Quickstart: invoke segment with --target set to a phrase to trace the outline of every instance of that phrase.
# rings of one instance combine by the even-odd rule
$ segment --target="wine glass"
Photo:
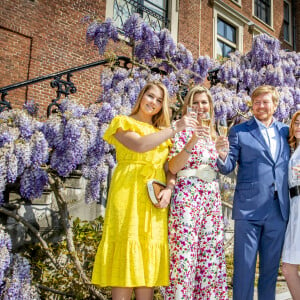
[[[187,106],[187,115],[192,118],[196,120],[197,120],[198,114],[198,108],[194,106]],[[193,129],[191,126],[190,129]]]
[[[210,123],[211,121],[209,112],[205,112],[207,113],[203,113],[200,120],[199,120],[201,128],[202,127],[206,127],[209,132],[210,132],[209,126],[210,128]],[[205,141],[208,141],[210,139],[207,135],[207,137],[203,137],[201,138]]]
[[[228,132],[227,120],[225,119],[221,119],[219,122],[218,127],[218,131],[220,136],[226,137]]]
[[[223,119],[219,120],[218,129],[219,135],[223,137],[227,137],[228,132],[228,128],[227,121],[224,117]],[[223,148],[222,151],[224,152],[228,152],[229,149],[227,148]]]
[[[197,120],[198,114],[198,108],[194,106],[188,106],[187,109],[187,114],[188,116],[193,118],[193,119]]]
[[[207,112],[201,120],[201,126],[205,127],[209,127],[210,125],[211,120],[210,118],[210,114]]]
[[[300,180],[300,159],[296,158],[298,159],[293,159],[292,162],[292,179],[293,181],[297,181]]]

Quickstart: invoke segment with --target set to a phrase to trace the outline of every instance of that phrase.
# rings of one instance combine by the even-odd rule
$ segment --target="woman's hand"
[[[172,194],[172,190],[168,187],[164,188],[166,189],[161,190],[161,191],[158,196],[158,197],[160,200],[161,201],[157,204],[154,205],[158,208],[167,208],[170,203],[171,196]]]
[[[221,158],[224,162],[227,156],[228,152],[229,151],[224,151],[225,149],[229,149],[229,143],[228,138],[223,136],[218,136],[215,143],[215,146],[220,158]]]
[[[208,139],[210,136],[210,128],[206,126],[196,126],[198,127],[194,128],[193,137],[197,139],[198,140],[199,138]]]
[[[197,120],[189,116],[185,115],[180,119],[178,120],[173,123],[176,133],[181,131],[188,127],[196,128],[199,124]]]

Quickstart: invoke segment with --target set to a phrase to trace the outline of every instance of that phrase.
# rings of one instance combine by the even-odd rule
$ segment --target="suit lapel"
[[[266,151],[267,155],[268,153],[268,157],[274,164],[274,160],[271,154],[271,153],[270,149],[265,140],[254,118],[250,119],[247,124],[249,127],[249,131],[252,136],[263,146]]]
[[[277,156],[275,161],[279,161],[278,160],[281,155],[283,148],[282,148],[284,144],[284,139],[285,137],[281,134],[281,130],[282,126],[279,122],[275,121],[275,125],[279,136],[280,137],[278,147]]]

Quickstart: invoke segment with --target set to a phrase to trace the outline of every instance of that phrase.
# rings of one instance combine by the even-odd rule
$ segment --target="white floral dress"
[[[224,299],[228,299],[224,247],[224,227],[219,186],[218,181],[206,182],[196,177],[177,177],[173,196],[171,202],[168,227],[169,231],[170,261],[170,286],[165,289],[164,293],[165,299],[194,299],[210,300],[215,299],[219,300]],[[215,171],[219,171],[216,163],[217,157],[214,141],[200,139],[193,149],[189,159],[183,169],[195,168],[202,164],[210,165]],[[177,134],[173,140],[173,146],[169,156],[169,160],[181,151],[192,135],[191,129],[188,129]]]

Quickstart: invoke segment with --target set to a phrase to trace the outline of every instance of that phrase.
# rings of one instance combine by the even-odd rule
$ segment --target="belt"
[[[289,189],[291,199],[292,198],[296,196],[299,196],[300,194],[300,185],[296,185],[298,186],[295,186]]]
[[[216,179],[217,175],[217,172],[208,165],[201,165],[196,169],[185,169],[178,172],[177,175],[179,177],[196,177],[204,181],[209,182],[210,182]]]

